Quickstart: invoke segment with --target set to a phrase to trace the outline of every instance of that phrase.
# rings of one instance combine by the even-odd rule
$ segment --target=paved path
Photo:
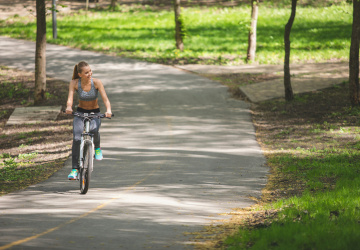
[[[25,190],[0,197],[0,250],[13,246],[17,249],[164,249],[190,249],[191,236],[183,232],[195,232],[214,220],[223,218],[220,213],[229,212],[234,207],[246,207],[255,203],[248,196],[259,196],[266,181],[267,170],[264,157],[257,143],[247,104],[229,98],[226,88],[210,80],[169,67],[120,58],[58,46],[47,45],[47,71],[50,76],[69,81],[72,74],[73,65],[83,59],[91,64],[95,77],[102,79],[112,104],[115,119],[103,121],[101,131],[104,160],[96,163],[90,190],[87,195],[79,195],[78,182],[66,181],[70,166],[70,158],[65,167],[48,180]],[[27,70],[34,70],[34,43],[0,37],[0,64]]]
[[[60,106],[41,106],[23,107],[15,108],[15,109],[8,120],[7,121],[6,125],[29,124],[41,122],[51,121],[55,121],[60,113],[62,109],[62,106],[58,105]]]
[[[260,102],[276,98],[284,97],[285,93],[284,89],[283,72],[283,65],[254,65],[232,66],[200,65],[183,65],[176,67],[189,71],[201,74],[223,74],[246,73],[262,73],[279,75],[278,79],[271,80],[258,83],[241,86],[240,89],[248,98],[251,102]],[[332,63],[302,64],[294,64],[290,65],[292,78],[291,83],[294,94],[310,92],[330,87],[334,85],[339,84],[349,79],[349,67],[348,62],[336,62]]]

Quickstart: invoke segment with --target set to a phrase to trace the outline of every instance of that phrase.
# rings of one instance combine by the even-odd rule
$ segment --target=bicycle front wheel
[[[88,190],[90,182],[91,176],[91,171],[93,167],[92,165],[93,163],[93,152],[91,143],[86,143],[84,146],[84,163],[83,168],[80,169],[80,190],[81,194],[86,194]]]

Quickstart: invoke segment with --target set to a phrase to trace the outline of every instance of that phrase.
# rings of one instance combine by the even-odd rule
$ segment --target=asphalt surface
[[[240,91],[253,103],[261,102],[277,98],[285,98],[285,94],[283,74],[283,65],[247,65],[233,66],[211,65],[178,65],[175,67],[196,73],[209,75],[214,74],[250,74],[259,74],[257,73],[266,74],[277,75],[278,78],[257,83],[248,84],[239,87]],[[290,64],[291,76],[291,83],[294,94],[317,91],[322,89],[331,87],[349,80],[349,63],[345,61],[336,62],[295,64]]]
[[[49,76],[70,81],[73,67],[78,61],[85,60],[91,65],[94,77],[102,80],[110,100],[115,118],[110,120],[104,119],[100,130],[104,160],[96,162],[88,194],[79,195],[79,182],[67,180],[71,159],[67,160],[66,166],[48,180],[22,191],[0,197],[0,249],[164,249],[191,249],[194,239],[190,233],[197,231],[219,219],[225,218],[222,213],[230,212],[232,208],[249,206],[255,203],[249,197],[259,197],[266,182],[267,169],[265,165],[265,159],[256,140],[248,104],[229,98],[226,88],[215,82],[171,67],[147,63],[52,45],[47,45],[47,72]],[[35,43],[0,37],[0,64],[33,71]]]

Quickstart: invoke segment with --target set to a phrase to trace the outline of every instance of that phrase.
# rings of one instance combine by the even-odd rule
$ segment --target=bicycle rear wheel
[[[90,182],[91,176],[91,171],[93,167],[92,165],[93,163],[93,152],[91,143],[85,143],[84,148],[84,163],[83,168],[80,168],[80,190],[81,194],[86,194],[88,190]]]

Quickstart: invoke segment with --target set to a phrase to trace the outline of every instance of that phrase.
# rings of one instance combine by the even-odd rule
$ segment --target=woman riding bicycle
[[[110,102],[107,96],[102,82],[98,79],[92,77],[92,71],[88,63],[81,61],[74,68],[72,80],[69,87],[69,92],[66,111],[67,114],[72,114],[73,98],[74,93],[77,92],[79,99],[79,104],[77,108],[77,112],[82,113],[100,113],[98,102],[98,95],[99,91],[106,108],[105,117],[111,118],[112,115]],[[72,170],[68,177],[69,180],[77,180],[77,176],[79,171],[79,159],[81,136],[84,126],[84,122],[82,118],[75,116],[73,122],[73,133],[72,156]],[[100,118],[96,118],[91,121],[90,128],[90,132],[94,134],[95,156],[95,160],[102,160],[103,156],[100,147],[100,135],[99,130],[101,123]]]

